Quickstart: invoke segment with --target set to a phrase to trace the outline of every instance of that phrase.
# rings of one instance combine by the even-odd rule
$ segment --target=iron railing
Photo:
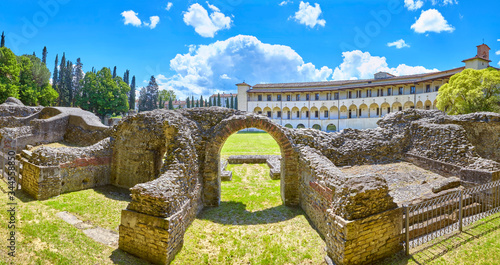
[[[432,241],[437,238],[445,235],[457,232],[461,232],[464,227],[495,213],[500,212],[500,180],[492,182],[467,189],[450,193],[439,197],[404,207],[405,212],[404,214],[403,223],[405,238],[405,247],[407,256],[411,249]]]

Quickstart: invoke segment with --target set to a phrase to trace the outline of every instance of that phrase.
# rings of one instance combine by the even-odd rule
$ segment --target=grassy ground
[[[279,181],[269,180],[267,165],[233,165],[228,168],[233,171],[233,181],[222,183],[222,203],[220,207],[204,210],[186,232],[184,247],[172,264],[323,264],[324,243],[319,236],[310,226],[301,209],[282,206],[279,196]],[[35,201],[21,191],[17,193],[16,204],[17,229],[16,227],[17,253],[14,264],[148,264],[118,249],[100,244],[87,237],[83,232],[66,223],[55,215],[61,211],[67,211],[90,223],[116,231],[120,220],[120,211],[125,208],[130,199],[127,191],[109,186],[69,193],[44,201]],[[481,223],[430,248],[414,253],[409,257],[394,257],[382,264],[500,264],[500,214],[490,217],[490,222]],[[279,154],[279,148],[268,134],[236,134],[230,137],[223,149],[223,156],[245,154],[250,150],[254,154]],[[0,251],[0,265],[9,264],[6,249],[8,230],[7,184],[0,180]]]

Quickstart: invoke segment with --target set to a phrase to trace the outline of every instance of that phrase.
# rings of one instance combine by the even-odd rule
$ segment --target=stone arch
[[[305,127],[306,126],[302,124],[298,124],[296,128],[299,129],[304,129]]]
[[[340,119],[344,119],[348,118],[348,110],[346,106],[344,105],[340,107]]]
[[[369,111],[369,117],[373,118],[381,116],[380,115],[380,109],[378,104],[374,103],[373,102],[370,106]]]
[[[288,107],[284,107],[282,111],[282,115],[283,119],[291,119],[291,115],[290,110]]]
[[[424,109],[422,101],[418,101],[416,105],[416,108],[419,109]]]
[[[262,116],[263,115],[270,118],[270,115],[272,118],[272,112],[271,108],[267,107],[266,106],[263,110]]]
[[[433,105],[431,101],[430,100],[426,100],[424,104],[424,108],[427,110],[431,110]]]
[[[297,169],[298,157],[287,136],[287,129],[273,122],[268,118],[249,113],[244,115],[236,115],[221,121],[213,130],[217,134],[206,144],[205,157],[205,163],[203,171],[203,202],[205,206],[218,206],[220,202],[221,189],[220,168],[220,152],[227,138],[238,131],[249,128],[254,128],[263,130],[270,134],[280,147],[282,157],[281,168],[281,196],[282,200],[285,205],[298,205],[299,201],[299,179]]]
[[[255,107],[253,112],[257,114],[262,114],[262,109],[260,107],[256,107],[256,109]]]
[[[329,112],[330,119],[338,119],[339,117],[339,111],[337,106],[332,106],[330,109],[330,114]]]
[[[279,107],[275,107],[274,109],[273,107],[273,111],[272,115],[273,119],[279,119],[281,118],[282,112],[281,114],[281,109]],[[278,117],[278,115],[279,113],[281,115],[279,115],[280,117]]]
[[[300,111],[298,107],[293,107],[292,109],[292,113],[291,115],[292,119],[300,119]]]
[[[301,113],[300,118],[303,119],[308,119],[307,115],[308,117],[308,114],[310,118],[310,116],[309,109],[306,107],[302,107],[300,113]]]
[[[293,126],[290,124],[286,124],[285,127],[288,128],[293,129]]]
[[[348,118],[357,118],[358,116],[358,109],[356,105],[353,104],[349,107]]]
[[[382,117],[386,115],[391,112],[391,108],[389,104],[387,102],[383,102],[385,103],[381,104],[381,115]]]
[[[361,104],[359,107],[359,109],[358,114],[359,118],[368,118],[369,116],[369,109],[367,105],[365,104]]]
[[[310,119],[318,119],[320,118],[320,114],[318,108],[314,106],[312,108],[311,106],[310,113]],[[317,117],[316,115],[316,111],[318,115]]]
[[[328,119],[330,116],[330,114],[327,107],[323,106],[320,109],[320,119]],[[326,114],[328,115],[325,115],[325,110],[327,112]]]
[[[395,112],[399,111],[403,109],[403,107],[401,103],[396,101],[396,103],[395,101],[392,105],[391,112]]]
[[[329,132],[333,132],[337,130],[336,125],[332,124],[329,124],[327,127],[326,131]]]
[[[321,130],[321,126],[318,124],[315,124],[311,127],[314,129],[322,131]]]
[[[408,109],[413,108],[415,107],[413,102],[412,101],[408,101],[406,102],[405,103],[403,109],[404,110]]]

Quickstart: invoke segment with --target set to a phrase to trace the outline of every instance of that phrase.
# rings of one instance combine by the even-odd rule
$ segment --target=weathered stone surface
[[[459,178],[453,177],[449,177],[451,178],[447,178],[439,182],[434,183],[432,187],[432,192],[437,193],[441,192],[441,191],[450,189],[455,188],[460,186],[461,182]]]

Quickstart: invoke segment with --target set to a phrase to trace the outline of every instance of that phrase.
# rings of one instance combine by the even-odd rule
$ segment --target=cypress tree
[[[58,59],[58,55],[57,53],[55,60],[55,65],[53,74],[52,83],[53,88],[57,91],[58,91],[57,85],[58,75],[58,63],[59,63]]]
[[[117,74],[117,68],[118,67],[114,66],[112,78],[114,78],[112,79],[116,78]]]
[[[81,96],[82,86],[81,81],[84,78],[83,65],[80,58],[77,58],[77,61],[74,69],[73,88],[74,93],[73,94],[73,103],[72,101],[73,106],[76,106],[76,99],[80,97]]]
[[[206,99],[204,105],[206,107],[210,106],[209,105],[208,99]]]
[[[58,85],[59,101],[59,106],[63,106],[64,99],[66,95],[65,94],[65,82],[64,82],[66,74],[65,67],[66,69],[66,64],[65,53],[63,53],[63,56],[62,56],[59,68],[59,75],[57,81]]]
[[[168,108],[169,110],[173,110],[174,109],[172,100],[170,97],[168,104]]]
[[[136,84],[135,76],[133,76],[132,79],[131,86],[130,86],[131,88],[129,96],[129,105],[130,109],[135,110],[135,106],[136,92]]]
[[[231,94],[231,98],[230,107],[232,109],[234,109],[234,98]]]
[[[36,53],[34,52],[33,51],[33,56],[35,56],[36,58]]]
[[[129,72],[131,72],[127,69],[124,74],[124,76],[123,81],[128,85],[130,85],[129,80]]]
[[[221,100],[220,93],[218,93],[217,100],[217,106],[219,106],[220,108],[221,104]]]
[[[73,92],[72,81],[73,83],[73,65],[71,61],[69,61],[67,62],[66,73],[65,82],[65,86],[67,93],[68,96],[65,102],[65,106],[71,107],[74,97]]]
[[[5,36],[4,32],[2,32],[0,44],[0,48],[3,47],[5,47]]]
[[[228,108],[229,108],[229,98],[226,98],[226,102],[225,107]]]
[[[191,97],[191,103],[193,109],[195,107],[195,103],[194,96]]]
[[[238,96],[235,97],[235,102],[234,106],[236,107],[234,107],[237,111],[238,107]]]
[[[199,100],[196,100],[196,107],[199,107]]]
[[[190,100],[188,96],[186,100],[187,108],[190,108]]]
[[[212,100],[213,99],[209,98],[208,103],[208,107],[211,107],[212,105]]]
[[[45,65],[46,64],[47,54],[48,54],[46,46],[44,46],[42,54],[42,61]]]
[[[200,107],[203,107],[204,106],[204,102],[202,94],[200,97]]]

